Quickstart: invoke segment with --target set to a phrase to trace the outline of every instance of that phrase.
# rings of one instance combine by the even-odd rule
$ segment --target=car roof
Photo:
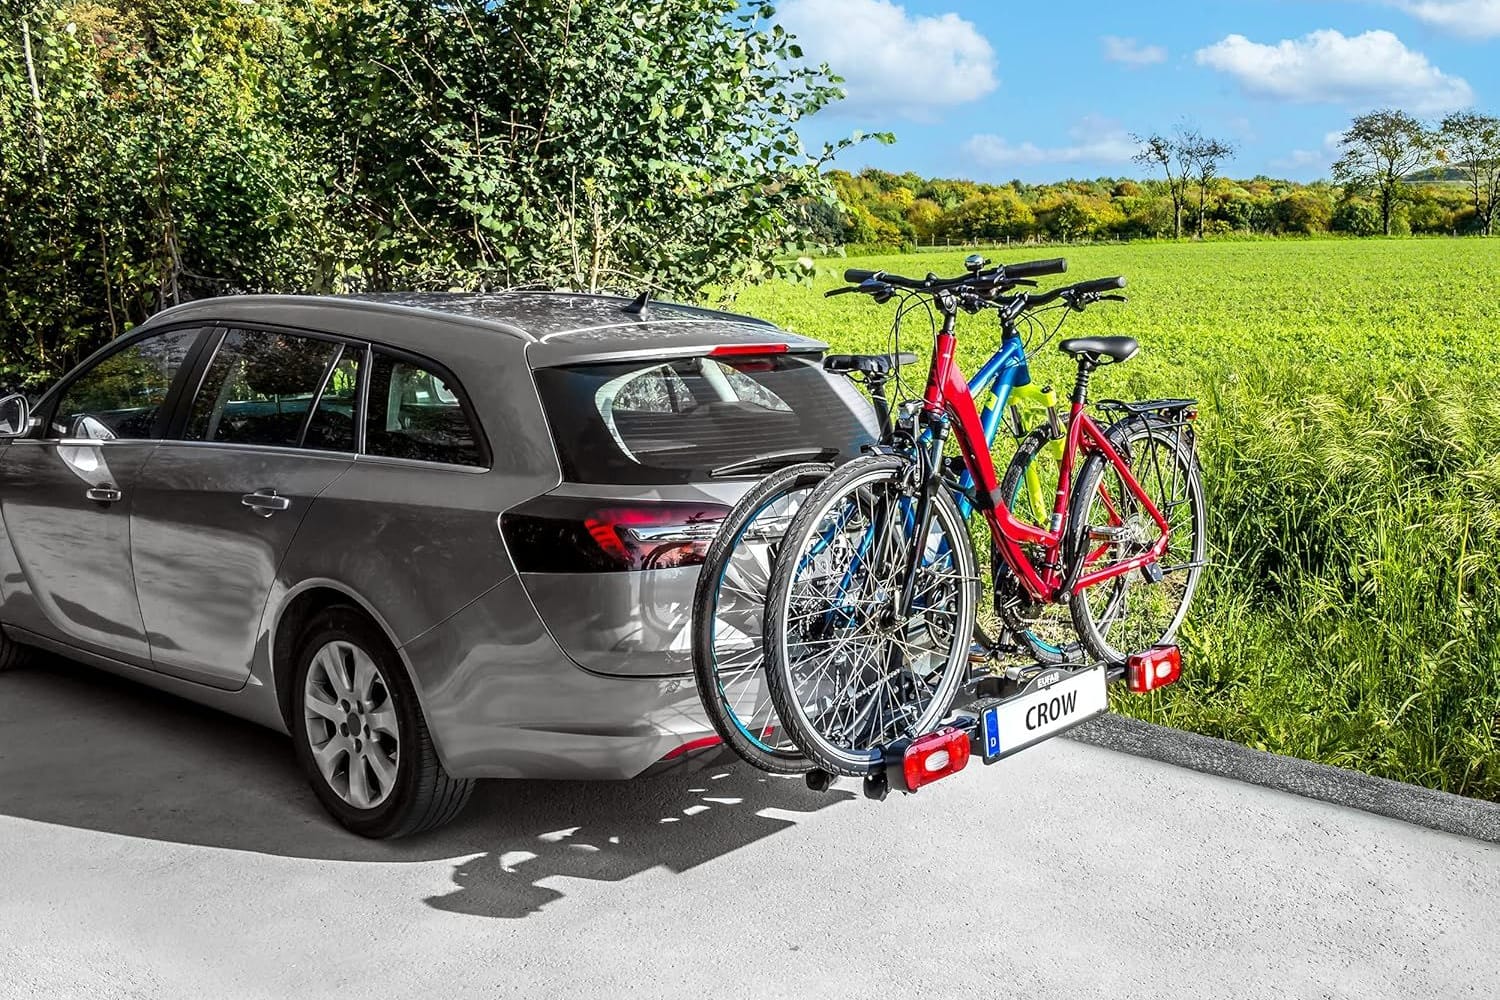
[[[485,293],[445,292],[401,292],[330,296],[247,295],[204,299],[169,309],[153,318],[152,325],[198,319],[226,322],[258,322],[360,335],[361,319],[382,313],[386,319],[410,319],[415,312],[444,323],[497,334],[524,345],[529,363],[536,367],[583,361],[649,356],[701,354],[719,345],[781,344],[793,352],[825,351],[826,344],[784,331],[769,322],[743,315],[670,302],[649,301],[639,313],[624,311],[632,300],[621,296],[549,291],[518,290]],[[399,331],[404,324],[386,324],[380,337],[364,334],[397,347],[418,348],[430,338],[417,329],[405,344]]]

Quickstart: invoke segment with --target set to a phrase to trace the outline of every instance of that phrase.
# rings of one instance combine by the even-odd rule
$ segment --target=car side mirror
[[[0,398],[0,439],[10,439],[25,435],[31,428],[29,402],[23,394],[14,393]]]
[[[78,440],[113,440],[118,436],[106,424],[91,415],[85,414],[80,414],[75,417],[69,434],[70,438]]]

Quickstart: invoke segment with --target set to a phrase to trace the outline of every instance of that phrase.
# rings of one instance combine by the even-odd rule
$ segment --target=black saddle
[[[912,364],[918,360],[914,354],[902,353],[898,355],[863,355],[845,354],[824,356],[823,365],[827,372],[844,374],[859,372],[878,378],[886,376],[898,365]]]
[[[1140,347],[1134,338],[1123,336],[1108,336],[1066,339],[1058,345],[1060,350],[1096,365],[1102,363],[1106,358],[1113,363],[1123,362],[1137,353]]]

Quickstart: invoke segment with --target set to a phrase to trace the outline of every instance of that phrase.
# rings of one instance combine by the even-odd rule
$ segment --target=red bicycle
[[[997,759],[1106,709],[1106,682],[1125,676],[1128,664],[1152,675],[1131,685],[1138,690],[1176,676],[1176,649],[1168,646],[1187,612],[1205,561],[1205,502],[1191,429],[1197,406],[1188,398],[1098,404],[1112,421],[1102,425],[1087,410],[1090,379],[1099,368],[1126,361],[1139,350],[1134,338],[1113,336],[1063,340],[1058,347],[1077,361],[1077,374],[1065,423],[1057,415],[1022,444],[1019,455],[1041,455],[1046,441],[1064,437],[1050,524],[1032,524],[1015,516],[1001,487],[968,382],[954,360],[957,315],[992,308],[1019,313],[1059,299],[1078,310],[1124,283],[1119,279],[1087,282],[1050,292],[1006,294],[975,276],[945,280],[849,270],[844,278],[881,303],[898,295],[922,297],[941,315],[924,395],[904,408],[905,418],[889,444],[836,470],[811,493],[789,525],[768,588],[764,638],[768,685],[779,716],[794,742],[820,767],[833,774],[870,775],[944,720],[969,676],[970,650],[980,586],[971,532],[952,496],[964,471],[974,484],[966,494],[991,529],[995,602],[1015,621],[1065,603],[1091,663],[1017,673],[1016,681],[1045,681],[1042,696],[995,707],[976,723],[976,735],[987,760]]]

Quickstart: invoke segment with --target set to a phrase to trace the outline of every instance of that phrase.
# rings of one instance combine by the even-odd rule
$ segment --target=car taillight
[[[970,737],[966,732],[950,727],[918,738],[908,745],[903,755],[903,773],[908,791],[914,791],[921,787],[962,770],[968,762],[970,755]]]
[[[501,528],[517,569],[522,572],[586,573],[664,569],[701,564],[728,508],[715,503],[651,502],[599,500],[548,495],[528,502],[502,515]]]
[[[1127,689],[1134,693],[1146,693],[1174,683],[1181,677],[1181,655],[1179,647],[1173,645],[1157,646],[1131,655],[1127,661]]]

